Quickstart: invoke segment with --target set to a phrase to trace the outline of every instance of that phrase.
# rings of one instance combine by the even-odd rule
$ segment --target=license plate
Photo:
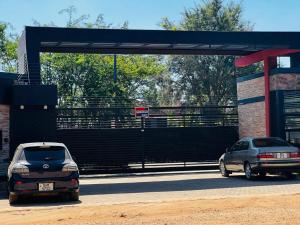
[[[54,189],[54,183],[40,183],[38,184],[39,190],[40,191],[42,192],[47,191],[53,191]]]
[[[287,153],[274,153],[276,154],[276,158],[282,159],[286,159],[289,158],[289,154]]]

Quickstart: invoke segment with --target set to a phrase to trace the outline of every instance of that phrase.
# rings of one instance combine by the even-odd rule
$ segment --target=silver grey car
[[[279,138],[274,137],[264,138],[257,138],[247,137],[238,141],[230,148],[226,149],[226,153],[221,156],[219,160],[219,166],[222,176],[227,177],[233,172],[244,172],[247,179],[251,179],[256,176],[260,176],[264,177],[267,173],[272,174],[283,174],[289,178],[293,178],[295,177],[294,173],[300,172],[300,151],[298,148],[291,145],[287,142]]]

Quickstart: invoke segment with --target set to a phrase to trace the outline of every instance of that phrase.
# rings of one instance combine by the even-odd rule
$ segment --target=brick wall
[[[251,98],[259,96],[264,96],[264,77],[260,77],[255,79],[247,80],[242,82],[238,82],[237,85],[237,92],[238,100]]]
[[[300,74],[294,73],[287,73],[283,74],[275,74],[270,77],[270,89],[273,90],[300,90]]]
[[[242,101],[264,96],[264,90],[265,92],[264,83],[264,78],[262,74],[257,77],[247,80],[242,81],[237,83],[237,94],[239,102],[238,110],[239,120],[239,134],[240,138],[248,136],[258,137],[262,137],[266,135],[265,130],[265,102],[261,100],[257,102],[253,101],[241,103]]]
[[[263,101],[261,102],[257,102],[238,106],[239,122],[239,134],[240,138],[248,136],[259,137],[261,137],[266,136],[265,129],[265,102]]]

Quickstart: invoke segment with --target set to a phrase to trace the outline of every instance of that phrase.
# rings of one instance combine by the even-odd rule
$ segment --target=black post
[[[141,132],[142,138],[141,136],[142,142],[141,146],[142,154],[142,168],[144,171],[145,167],[145,156],[144,141],[144,117],[141,117]]]
[[[271,135],[276,137],[280,137],[284,139],[286,139],[285,128],[285,123],[284,104],[284,91],[280,90],[275,91],[271,92]]]

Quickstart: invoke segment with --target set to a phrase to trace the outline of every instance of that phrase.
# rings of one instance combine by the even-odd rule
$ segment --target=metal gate
[[[300,145],[300,91],[284,91],[283,94],[283,114],[285,127],[286,139],[290,142],[296,145]]]
[[[88,108],[61,108],[57,109],[57,134],[58,140],[64,142],[68,147],[82,170],[89,171],[98,170],[112,171],[138,169],[155,169],[167,167],[172,168],[196,166],[200,162],[209,162],[217,160],[227,147],[233,143],[238,139],[237,130],[237,116],[236,107],[154,107],[150,108],[150,116],[147,118],[135,118],[134,113],[134,108],[127,107],[100,107]]]

